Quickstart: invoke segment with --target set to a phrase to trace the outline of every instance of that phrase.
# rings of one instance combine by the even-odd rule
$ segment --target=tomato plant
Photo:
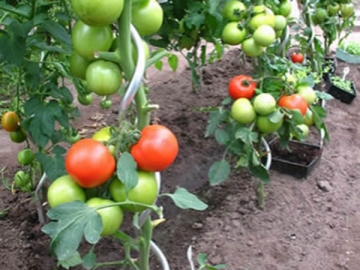
[[[85,188],[90,188],[100,186],[111,177],[115,170],[115,160],[109,151],[108,148],[98,141],[93,139],[83,139],[72,145],[66,155],[65,162],[65,166],[68,173],[76,183]]]
[[[234,77],[230,80],[228,87],[228,92],[231,98],[235,100],[239,98],[246,98],[250,99],[254,96],[256,87],[257,87],[257,83],[249,76],[243,75],[239,75]]]

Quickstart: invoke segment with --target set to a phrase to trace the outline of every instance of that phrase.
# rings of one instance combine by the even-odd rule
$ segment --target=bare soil
[[[359,181],[360,149],[358,122],[360,101],[356,98],[350,106],[335,99],[327,103],[328,116],[326,121],[331,140],[325,144],[319,166],[304,180],[300,181],[292,176],[271,170],[271,184],[266,187],[266,206],[264,210],[257,209],[254,188],[254,179],[245,171],[234,171],[229,179],[219,186],[209,187],[207,173],[210,165],[221,157],[223,149],[212,139],[203,138],[208,116],[200,108],[217,105],[227,94],[227,83],[232,76],[243,73],[250,74],[249,65],[239,62],[238,50],[232,50],[220,61],[203,69],[204,86],[198,94],[191,89],[190,69],[185,69],[180,73],[150,71],[148,75],[151,91],[151,100],[162,108],[154,115],[156,121],[169,127],[177,136],[180,146],[180,153],[173,166],[162,174],[163,192],[175,191],[176,186],[182,186],[195,193],[210,205],[205,212],[177,210],[168,199],[158,203],[164,206],[167,221],[155,228],[154,239],[166,255],[173,270],[189,269],[186,257],[187,246],[192,245],[196,254],[202,252],[208,254],[211,263],[226,263],[231,270],[360,270],[360,216],[360,185]],[[41,233],[32,197],[21,194],[14,195],[4,186],[0,187],[0,209],[8,209],[8,213],[0,221],[0,269],[18,270],[22,269],[43,270],[58,269],[48,250],[49,238]],[[115,123],[116,112],[102,110],[96,105],[82,109],[83,116],[77,125],[88,135],[100,125]],[[16,152],[23,145],[12,147],[6,133],[0,130],[2,149],[0,156],[0,164],[8,166],[3,179],[10,178],[16,170]],[[104,239],[98,246],[99,260],[116,259],[119,247],[109,239]],[[355,81],[356,88],[360,89],[359,66],[350,65],[351,71],[348,77]],[[341,75],[345,63],[339,61],[338,71]]]

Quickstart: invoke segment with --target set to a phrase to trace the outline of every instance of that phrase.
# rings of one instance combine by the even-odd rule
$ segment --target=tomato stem
[[[148,217],[145,222],[141,230],[142,234],[140,242],[140,252],[139,265],[141,270],[149,270],[149,266],[150,248],[150,243],[152,236],[152,232],[153,228],[150,217]]]
[[[95,59],[98,59],[105,60],[117,63],[119,63],[121,62],[121,58],[119,53],[117,52],[111,52],[99,51],[94,54]]]
[[[119,19],[119,30],[120,34],[118,40],[118,47],[120,51],[121,58],[120,63],[125,75],[125,77],[128,81],[132,77],[135,67],[132,57],[132,49],[130,29],[132,1],[128,0],[124,1],[124,5],[122,13]],[[135,96],[135,100],[137,111],[138,121],[137,125],[140,130],[142,129],[150,123],[150,112],[146,108],[148,102],[144,87],[141,85],[137,91]],[[120,112],[119,120],[122,121],[123,114]]]

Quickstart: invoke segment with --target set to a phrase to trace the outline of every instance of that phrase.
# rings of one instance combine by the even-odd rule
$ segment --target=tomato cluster
[[[100,1],[72,0],[71,5],[78,19],[75,24],[72,31],[72,37],[73,51],[69,59],[70,69],[73,76],[81,80],[86,91],[79,92],[78,99],[79,103],[83,105],[90,105],[93,99],[92,93],[102,96],[110,96],[116,93],[121,87],[123,80],[123,72],[119,63],[111,61],[98,59],[97,52],[113,52],[117,50],[118,40],[119,33],[113,31],[112,25],[116,23],[123,11],[124,1],[118,0]],[[160,29],[163,19],[163,12],[161,7],[156,0],[150,0],[148,1],[134,2],[132,9],[132,22],[142,36],[152,35]],[[105,98],[101,104],[102,109],[111,107],[111,100]],[[146,57],[149,58],[149,47],[144,40],[144,48]],[[137,57],[136,50],[133,48],[132,56],[135,61]]]
[[[9,112],[4,113],[1,119],[1,124],[4,130],[8,131],[10,136],[11,141],[15,142],[16,143],[21,143],[25,141],[27,137],[27,135],[25,131],[20,125],[20,119],[19,115],[15,112],[11,111],[7,111]]]
[[[314,89],[306,85],[299,85],[292,94],[283,95],[277,99],[271,93],[256,93],[257,82],[249,76],[245,75],[239,75],[232,78],[229,83],[228,88],[229,95],[234,101],[231,107],[231,117],[238,123],[246,125],[254,123],[260,132],[264,134],[272,133],[278,131],[283,124],[285,115],[281,110],[298,110],[303,116],[304,120],[304,124],[311,126],[313,123],[312,115],[309,106],[314,103],[317,99],[316,93]],[[277,118],[273,116],[277,114]],[[305,136],[308,133],[304,132]]]
[[[341,19],[346,20],[355,15],[354,4],[350,1],[344,1],[340,0],[338,1],[332,1],[330,4],[323,1],[319,1],[316,5],[316,8],[312,16],[312,20],[315,25],[322,25],[328,23],[329,23],[329,19],[336,17],[338,16],[337,21]]]
[[[129,146],[129,151],[137,165],[137,174],[138,182],[134,187],[127,191],[125,184],[126,179],[119,179],[116,172],[118,168],[117,158],[121,157],[121,153],[116,153],[114,137],[116,132],[112,127],[105,127],[93,134],[92,138],[81,139],[70,147],[65,158],[65,164],[67,175],[61,176],[53,182],[48,190],[48,199],[50,207],[55,207],[61,204],[77,200],[85,202],[92,207],[99,207],[113,204],[116,202],[124,203],[120,206],[116,205],[114,206],[103,208],[97,210],[103,222],[103,228],[102,235],[105,236],[115,233],[121,225],[123,217],[123,211],[138,212],[146,209],[145,205],[152,205],[156,200],[158,193],[158,188],[155,173],[166,169],[173,163],[179,151],[176,137],[169,129],[161,125],[155,124],[144,127],[137,141]],[[93,190],[102,187],[108,188],[111,199],[103,197],[96,193],[89,196]],[[127,199],[131,202],[126,203]]]
[[[241,44],[242,51],[249,57],[256,57],[261,55],[264,49],[274,43],[276,38],[280,37],[287,24],[287,18],[291,12],[291,4],[286,0],[281,2],[280,6],[275,12],[265,5],[247,6],[242,2],[237,0],[233,0],[226,3],[223,10],[223,15],[228,21],[222,32],[222,39],[225,44],[233,45],[237,45]]]

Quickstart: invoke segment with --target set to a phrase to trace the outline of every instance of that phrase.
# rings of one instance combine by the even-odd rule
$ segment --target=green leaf
[[[171,54],[168,58],[168,63],[171,68],[174,72],[177,70],[178,66],[178,59],[177,55],[173,54]]]
[[[200,200],[193,194],[189,193],[186,189],[180,187],[179,186],[173,194],[169,194],[167,193],[162,195],[168,196],[172,199],[176,206],[182,209],[190,209],[202,211],[206,209],[209,206]]]
[[[60,155],[60,156],[65,154],[66,153],[66,149],[58,145],[57,145],[53,148],[52,153],[55,155]]]
[[[220,110],[212,111],[210,114],[207,126],[206,128],[205,137],[209,137],[210,136],[217,130],[219,125],[223,122],[224,118],[224,112],[219,109]]]
[[[235,134],[235,138],[238,139],[239,139],[245,143],[246,144],[251,144],[258,141],[258,135],[256,132],[252,132],[248,127],[239,127],[236,132]]]
[[[278,123],[284,116],[284,114],[279,110],[277,110],[275,111],[268,116],[270,121],[270,122],[274,123]]]
[[[221,145],[225,145],[229,142],[230,138],[229,134],[224,130],[222,129],[217,129],[215,132],[215,138],[217,142]]]
[[[102,223],[101,218],[94,208],[88,207],[84,202],[78,201],[62,204],[48,211],[47,215],[51,221],[42,228],[42,231],[50,236],[51,240],[50,247],[52,251],[60,261],[66,259],[76,252],[84,235],[86,240],[91,244],[95,244],[99,241],[102,228]]]
[[[219,184],[226,180],[229,177],[231,169],[230,165],[225,159],[221,159],[223,160],[213,163],[209,170],[208,174],[210,185],[214,186]]]
[[[257,166],[249,166],[249,169],[252,174],[254,177],[259,179],[265,183],[270,183],[270,178],[268,170],[261,164]]]
[[[59,177],[66,174],[65,165],[65,161],[63,156],[57,155],[50,156],[42,153],[38,153],[34,156],[36,156],[37,161],[39,161],[45,172],[49,180],[52,181],[56,180]]]
[[[124,152],[118,160],[117,163],[117,176],[120,181],[124,184],[126,191],[128,191],[136,186],[138,182],[137,165],[130,153],[126,152]]]
[[[24,75],[26,85],[33,88],[38,88],[40,83],[40,73],[41,75],[39,64],[37,63],[26,61],[24,61],[24,65],[25,77]]]
[[[72,42],[71,43],[71,38],[66,29],[60,24],[56,22],[48,20],[49,21],[46,21],[40,25],[42,28],[49,32],[54,39],[70,47]]]
[[[83,258],[82,262],[82,266],[86,269],[90,270],[91,268],[92,270],[96,263],[96,255],[93,251],[93,249],[91,249]]]
[[[65,259],[61,260],[58,261],[57,265],[62,267],[66,269],[70,269],[70,268],[78,265],[82,263],[82,260],[80,255],[77,251],[70,255],[69,256],[69,257]]]
[[[154,65],[155,67],[156,68],[161,71],[163,66],[163,65],[162,61],[157,61],[157,63],[156,61]]]
[[[333,100],[334,98],[333,96],[325,92],[321,91],[315,91],[316,95],[319,99],[326,100]]]
[[[201,254],[198,254],[197,258],[197,262],[199,263],[200,268],[203,267],[205,267],[207,262],[207,256],[208,258],[207,254],[203,253],[199,253]]]
[[[123,244],[127,243],[128,242],[132,241],[132,237],[131,237],[122,231],[118,230],[118,232],[117,230],[113,236],[114,238]]]

